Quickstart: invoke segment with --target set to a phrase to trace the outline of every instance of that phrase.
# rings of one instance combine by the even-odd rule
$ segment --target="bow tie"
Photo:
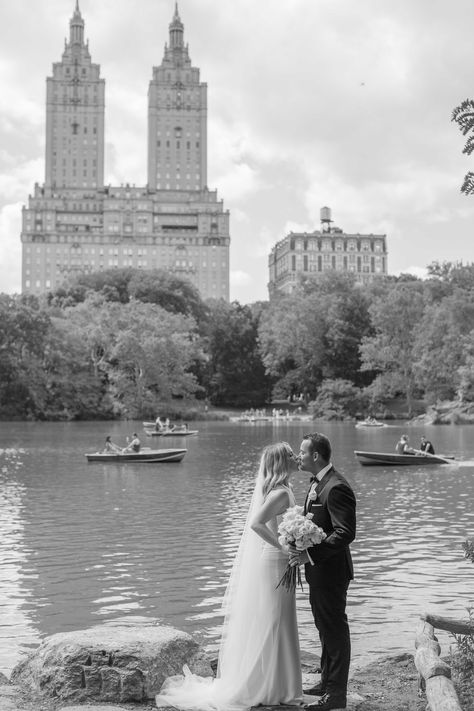
[[[312,475],[310,479],[310,483],[318,482],[319,484],[319,481],[316,475]]]

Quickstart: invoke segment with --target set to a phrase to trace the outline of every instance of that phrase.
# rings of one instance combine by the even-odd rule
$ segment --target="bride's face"
[[[297,471],[299,467],[299,459],[297,455],[292,451],[289,454],[289,473],[290,475]]]

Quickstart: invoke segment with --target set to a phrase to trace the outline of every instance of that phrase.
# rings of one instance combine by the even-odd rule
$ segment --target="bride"
[[[203,711],[239,710],[259,705],[302,705],[302,686],[300,654],[296,615],[295,595],[282,585],[277,587],[288,563],[288,553],[284,551],[278,541],[278,525],[285,510],[296,503],[289,485],[290,476],[297,468],[297,460],[289,444],[283,442],[267,446],[263,451],[251,503],[223,602],[224,624],[220,646],[216,679],[196,676],[185,666],[183,676],[168,677],[156,698],[157,707],[172,706],[183,709],[199,709]]]

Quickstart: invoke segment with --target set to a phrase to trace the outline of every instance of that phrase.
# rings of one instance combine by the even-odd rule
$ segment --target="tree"
[[[253,316],[251,308],[235,302],[229,304],[221,300],[217,301],[208,301],[209,317],[205,334],[208,354],[207,373],[205,382],[207,393],[212,403],[216,405],[239,406],[261,406],[269,400],[271,392],[271,380],[266,374],[258,346],[258,319]]]
[[[259,340],[261,356],[268,375],[275,379],[274,396],[287,397],[301,393],[314,396],[323,378],[324,352],[324,340],[322,336],[325,332],[325,325],[324,311],[318,307],[317,300],[314,295],[305,296],[300,291],[293,295],[281,297],[272,302],[259,326]]]
[[[52,307],[66,308],[84,302],[91,293],[99,294],[105,301],[116,302],[127,304],[132,299],[155,304],[173,313],[179,313],[191,316],[198,321],[206,319],[206,307],[199,294],[198,290],[189,280],[160,269],[144,270],[127,267],[119,269],[117,268],[80,275],[68,285],[59,287],[53,292],[49,293],[47,297],[48,304]]]
[[[391,390],[395,388],[403,393],[407,401],[408,413],[412,415],[413,405],[413,398],[417,388],[414,366],[415,357],[414,352],[417,331],[424,312],[424,303],[421,286],[419,282],[393,284],[384,297],[377,299],[369,308],[376,335],[363,338],[361,346],[362,370],[378,371],[379,377],[386,381]]]
[[[360,391],[352,382],[342,379],[338,379],[332,380],[328,379],[323,382],[314,401],[310,402],[308,408],[312,415],[316,417],[329,416],[340,419],[347,415],[355,416],[359,412],[364,410],[367,404],[367,400]]]
[[[51,325],[49,316],[36,297],[27,295],[15,296],[0,294],[0,413],[5,416],[16,416],[35,415],[38,409],[37,402],[38,396],[44,385],[42,363],[45,344]]]
[[[89,293],[94,292],[101,294],[106,301],[116,301],[127,304],[130,298],[129,289],[129,284],[136,270],[131,268],[115,268],[95,272],[88,274],[80,274],[69,284],[58,287],[55,291],[48,294],[47,298],[49,306],[58,306],[62,308],[76,305],[83,302]]]
[[[444,298],[453,294],[456,289],[462,289],[467,293],[474,292],[474,264],[469,264],[463,265],[461,261],[455,262],[446,262],[440,263],[436,261],[427,266],[429,278],[424,282],[428,297],[430,300],[439,302]]]
[[[200,296],[198,289],[188,279],[180,278],[173,274],[165,271],[156,269],[157,270],[135,271],[128,286],[130,296],[142,302],[156,304],[173,313],[180,313],[194,318],[198,323],[206,318],[206,307]]]
[[[466,366],[471,347],[474,330],[474,293],[456,288],[453,293],[436,303],[428,304],[416,334],[414,347],[415,369],[418,384],[424,389],[427,400],[432,403],[439,399],[453,399],[458,396],[461,386],[461,370]],[[468,372],[463,370],[464,376]]]
[[[112,399],[115,413],[134,417],[154,413],[160,405],[176,398],[190,398],[199,390],[199,386],[190,369],[195,360],[202,357],[200,341],[197,335],[195,320],[180,314],[173,314],[156,305],[133,301],[127,304],[105,301],[103,297],[91,296],[84,303],[67,311],[66,315],[72,326],[82,333],[94,376],[105,379],[108,395]]]
[[[468,137],[462,152],[470,156],[474,148],[474,101],[470,99],[466,99],[458,106],[453,110],[451,120],[456,122],[463,135]],[[461,189],[464,194],[469,195],[474,193],[474,172],[468,172],[465,176]]]
[[[368,308],[369,300],[363,288],[356,283],[353,275],[335,272],[326,272],[316,278],[304,278],[295,292],[288,296],[282,296],[270,302],[260,329],[260,340],[263,359],[269,373],[278,379],[274,389],[280,394],[286,396],[302,392],[315,396],[324,379],[348,379],[360,386],[372,380],[372,374],[360,370],[361,363],[359,348],[362,337],[373,333]]]

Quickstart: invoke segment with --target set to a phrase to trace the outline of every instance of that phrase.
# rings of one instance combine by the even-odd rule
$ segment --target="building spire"
[[[79,6],[79,0],[76,0],[74,13],[72,18],[70,21],[70,45],[78,45],[82,46],[84,43],[84,21],[81,14]]]
[[[174,15],[172,21],[169,26],[169,30],[170,36],[169,43],[170,49],[181,48],[184,46],[183,41],[184,27],[179,15],[178,4],[176,0]]]

